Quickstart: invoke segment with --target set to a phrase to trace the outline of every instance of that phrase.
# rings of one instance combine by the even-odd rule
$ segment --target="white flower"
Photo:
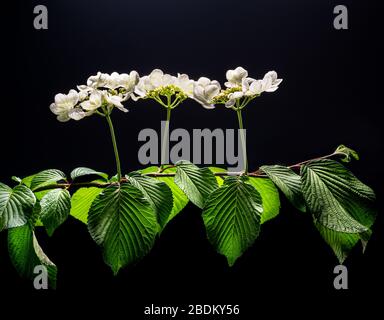
[[[228,81],[229,82],[225,82],[225,86],[229,88],[237,87],[241,86],[242,82],[242,80],[248,76],[248,71],[241,67],[237,67],[236,69],[232,70],[228,70],[226,73],[226,77]]]
[[[212,109],[214,108],[213,101],[214,97],[215,97],[220,93],[221,87],[219,82],[215,80],[211,81],[211,80],[205,77],[201,77],[195,82],[194,87],[193,94],[193,98],[198,102],[204,107],[208,109]]]
[[[127,92],[132,93],[134,90],[135,86],[138,82],[139,80],[139,76],[137,72],[135,71],[131,71],[129,75],[125,73],[121,74],[114,72],[110,75],[106,75],[104,87],[111,89],[115,89],[122,88],[126,89]]]
[[[128,110],[122,105],[123,97],[122,97],[118,95],[113,95],[107,92],[103,92],[103,96],[106,102],[110,105],[116,106],[118,109],[124,112],[128,112]]]
[[[139,80],[139,74],[135,71],[131,71],[129,74],[125,73],[121,74],[114,72],[110,75],[106,73],[99,72],[95,75],[88,78],[87,85],[78,86],[79,91],[88,93],[96,89],[104,89],[117,90],[121,88],[124,90],[122,94],[120,90],[116,95],[118,94],[122,96],[122,102],[128,99],[134,91],[135,87]]]
[[[80,105],[84,110],[89,111],[94,111],[100,107],[101,107],[102,103],[102,94],[101,92],[97,90],[93,90],[91,94],[89,95],[89,99],[80,103]]]
[[[226,107],[229,108],[235,105],[236,101],[244,96],[244,93],[241,91],[235,91],[237,92],[230,93],[228,96],[228,100],[225,104]]]
[[[277,73],[274,71],[269,71],[269,72],[265,74],[263,79],[261,80],[256,80],[251,78],[247,78],[243,79],[242,84],[242,90],[245,96],[254,96],[259,95],[263,92],[273,92],[277,90],[278,89],[278,85],[282,82],[282,79],[278,79],[277,77]]]
[[[183,91],[188,97],[192,97],[193,96],[194,86],[194,81],[188,78],[190,77],[186,74],[178,74],[178,76],[179,77],[175,78],[174,85]]]
[[[97,75],[91,76],[88,78],[87,82],[87,86],[92,88],[96,88],[105,87],[108,81],[108,79],[110,76],[109,74],[98,72]]]
[[[263,81],[263,87],[264,91],[269,92],[273,92],[277,90],[278,89],[278,85],[282,82],[282,79],[278,79],[277,77],[277,73],[274,71],[270,71],[266,73],[262,81]]]
[[[134,91],[134,92],[137,96],[132,98],[134,99],[133,100],[137,101],[138,99],[143,98],[147,95],[147,93],[160,87],[164,87],[170,85],[174,83],[174,79],[171,75],[167,74],[164,74],[162,70],[158,69],[154,69],[149,75],[141,77]]]
[[[263,82],[262,80],[258,80],[251,78],[244,78],[242,82],[242,87],[241,85],[242,92],[245,94],[243,95],[248,97],[252,96],[259,95],[264,91],[263,88]]]
[[[159,90],[163,89],[165,90],[171,86],[183,93],[188,97],[192,97],[193,93],[194,81],[189,79],[188,75],[184,74],[180,74],[176,77],[169,74],[164,74],[162,70],[158,69],[154,69],[149,75],[141,77],[134,91],[136,97],[132,96],[133,100],[137,101],[138,99],[147,97],[148,93],[154,90]]]
[[[263,79],[259,80],[247,77],[243,77],[241,81],[241,86],[237,85],[232,87],[233,88],[239,87],[239,90],[228,94],[228,101],[224,104],[229,108],[235,105],[236,101],[244,97],[249,97],[251,98],[259,96],[262,92],[273,92],[277,90],[279,85],[282,81],[282,79],[278,79],[276,71],[270,71],[265,74]],[[240,77],[240,70],[236,77],[237,81]],[[229,70],[235,72],[238,68],[234,70]],[[244,72],[241,76],[245,75]]]
[[[78,92],[74,90],[70,90],[68,94],[62,94],[60,93],[55,96],[55,102],[50,105],[50,110],[57,116],[57,120],[61,122],[65,122],[71,119],[79,120],[85,116],[85,112],[79,108],[75,108],[79,100],[79,96]]]

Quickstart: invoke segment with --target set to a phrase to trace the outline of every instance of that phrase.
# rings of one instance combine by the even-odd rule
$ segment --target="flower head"
[[[134,91],[136,96],[132,96],[133,100],[152,98],[164,106],[174,108],[184,100],[193,95],[194,81],[190,79],[187,74],[180,74],[176,77],[169,74],[165,74],[161,69],[155,69],[148,75],[141,77]],[[161,99],[165,97],[167,100],[166,102]],[[169,105],[169,100],[172,103]]]
[[[55,96],[55,101],[50,107],[51,111],[57,115],[57,119],[63,122],[71,119],[78,120],[91,115],[98,111],[99,108],[103,109],[102,112],[109,112],[115,107],[124,112],[128,111],[122,103],[131,97],[135,87],[139,80],[139,75],[135,70],[128,74],[119,74],[115,72],[109,75],[109,74],[99,72],[95,75],[88,78],[87,85],[82,85],[78,86],[78,91],[72,89],[67,95],[59,94]]]
[[[278,79],[276,71],[270,71],[264,75],[263,79],[258,80],[253,78],[248,77],[248,71],[241,67],[237,67],[236,69],[227,71],[226,75],[227,81],[224,85],[228,88],[221,91],[214,99],[214,103],[218,103],[225,104],[229,108],[242,108],[252,100],[260,95],[264,92],[273,92],[277,90],[279,85],[282,81],[282,79]]]
[[[125,73],[121,74],[114,72],[110,75],[105,73],[98,72],[97,75],[92,76],[88,78],[87,82],[87,86],[81,86],[83,90],[87,88],[100,89],[112,89],[110,90],[124,89],[118,91],[130,94],[133,92],[135,87],[139,80],[139,74],[135,71],[131,71],[129,75]]]

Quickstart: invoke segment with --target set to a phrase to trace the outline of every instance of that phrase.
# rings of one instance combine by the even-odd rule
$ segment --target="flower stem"
[[[115,156],[117,173],[118,181],[120,182],[122,177],[120,161],[117,145],[116,138],[112,121],[109,113],[107,111],[105,114],[110,130],[113,146]]]
[[[242,117],[241,108],[237,108],[236,111],[238,119],[240,132],[241,145],[242,149],[244,172],[246,175],[248,172],[248,164],[247,155],[246,144],[246,140],[244,132],[243,121]]]
[[[166,149],[168,141],[167,141],[169,133],[169,126],[171,114],[172,107],[171,109],[170,101],[168,104],[169,104],[167,108],[167,116],[164,132],[162,143],[161,162],[161,164],[160,169],[162,170],[165,164],[166,152],[167,151]]]

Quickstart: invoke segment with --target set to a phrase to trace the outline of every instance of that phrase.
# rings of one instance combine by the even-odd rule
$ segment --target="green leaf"
[[[23,185],[19,185],[12,189],[4,184],[0,183],[0,231],[11,228],[18,227],[24,225],[27,221],[29,216],[32,212],[36,199],[33,193],[30,189]]]
[[[259,233],[260,227],[260,217],[263,211],[261,196],[254,187],[245,182],[246,177],[237,177],[229,176],[225,181],[223,186],[215,190],[208,198],[203,211],[203,219],[206,227],[208,238],[218,252],[226,256],[230,267],[234,264],[238,257],[242,255],[245,250],[253,244]]]
[[[57,227],[61,225],[68,217],[70,211],[71,205],[71,201],[69,192],[65,189],[53,189],[44,196],[40,202],[41,208],[40,218],[46,229],[48,234],[51,236]]]
[[[172,220],[175,216],[181,212],[188,203],[189,201],[188,197],[184,193],[174,182],[174,177],[156,177],[157,180],[165,182],[172,191],[173,199],[173,205],[171,213],[168,218],[165,224]],[[154,166],[141,170],[142,174],[158,172],[159,168]],[[175,173],[177,168],[169,168],[163,171],[165,173]]]
[[[90,208],[88,219],[88,229],[93,239],[102,247],[105,262],[110,266],[115,275],[118,273],[119,269],[138,260],[148,253],[154,244],[155,239],[160,227],[158,224],[156,215],[149,201],[145,199],[143,193],[135,187],[126,183],[121,185],[112,185],[103,190],[97,197]]]
[[[214,190],[218,188],[218,185],[215,177],[212,173],[208,168],[200,168],[189,162],[184,160],[180,160],[176,164],[177,169],[174,181],[185,194],[186,194],[190,201],[200,208],[203,208],[205,202],[207,198]]]
[[[159,223],[162,228],[165,226],[169,219],[172,210],[173,204],[173,196],[171,190],[165,182],[159,181],[154,178],[142,175],[138,172],[131,172],[127,177],[128,181],[137,188],[142,191],[147,200],[149,201],[157,215]]]
[[[306,208],[301,188],[301,180],[300,176],[295,173],[289,168],[284,166],[276,165],[270,166],[262,166],[260,169],[267,174],[267,175],[283,193],[292,204],[294,206],[300,211],[305,212]]]
[[[339,263],[343,264],[345,260],[355,245],[361,240],[363,247],[363,252],[365,249],[365,247],[370,235],[370,230],[364,233],[350,233],[338,232],[325,227],[321,224],[315,221],[314,222],[315,226],[320,233],[323,238],[326,242],[331,248],[338,259]]]
[[[367,231],[374,221],[376,216],[376,212],[374,205],[375,195],[371,188],[365,185],[360,181],[348,170],[341,164],[335,161],[326,159],[311,162],[302,166],[301,170],[302,178],[302,187],[307,206],[314,216],[316,221],[325,227],[336,231],[350,233],[359,233]]]
[[[77,219],[86,224],[87,224],[88,213],[93,202],[96,198],[103,190],[102,188],[91,187],[89,188],[81,188],[76,191],[73,195],[71,199],[71,209],[70,214]]]
[[[32,181],[36,174],[34,174],[23,178],[21,181],[21,183],[28,187],[29,189],[31,186]]]
[[[44,186],[46,186],[57,182],[62,180],[66,180],[66,177],[64,173],[59,170],[53,169],[48,169],[50,170],[45,170],[39,173],[34,176],[31,182],[31,188],[33,191]]]
[[[252,185],[259,193],[262,199],[263,211],[261,218],[261,224],[275,217],[279,214],[280,206],[280,202],[278,190],[274,184],[270,179],[264,178],[249,177],[248,183]]]
[[[209,167],[209,170],[213,173],[228,172],[228,170],[223,168],[217,167]],[[219,187],[223,185],[225,178],[225,176],[215,176]]]
[[[96,171],[92,169],[84,167],[80,167],[73,170],[70,175],[72,180],[74,180],[80,177],[87,176],[91,176],[96,175],[106,180],[108,180],[108,174],[101,172]]]
[[[354,150],[343,145],[341,145],[336,149],[335,153],[343,154],[344,156],[345,157],[341,159],[341,161],[346,162],[350,162],[352,159],[359,160],[359,156],[357,152]]]
[[[33,280],[37,274],[34,273],[35,266],[42,265],[47,268],[48,276],[48,285],[52,288],[56,288],[56,284],[57,268],[55,264],[50,261],[43,251],[36,238],[32,228],[29,224],[8,230],[8,250],[11,261],[20,276]]]
[[[22,179],[16,176],[12,176],[11,178],[14,182],[18,183],[22,183]]]

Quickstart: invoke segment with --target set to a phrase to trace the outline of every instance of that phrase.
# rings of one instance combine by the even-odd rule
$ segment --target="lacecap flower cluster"
[[[155,69],[148,75],[142,77],[135,71],[120,74],[116,72],[110,74],[102,73],[89,77],[86,84],[77,86],[77,90],[71,89],[68,94],[59,93],[55,96],[54,101],[50,106],[51,111],[56,115],[59,121],[65,122],[71,119],[79,120],[94,114],[104,115],[110,114],[115,107],[124,112],[128,111],[122,104],[130,98],[135,101],[141,99],[153,99],[164,107],[173,109],[185,100],[189,98],[193,99],[207,109],[212,109],[218,104],[222,104],[229,108],[240,109],[256,97],[260,96],[264,92],[272,92],[278,89],[282,79],[278,79],[276,71],[268,71],[261,80],[248,77],[248,71],[241,67],[226,72],[226,81],[223,88],[217,80],[211,80],[206,77],[201,77],[196,81],[191,79],[185,74],[179,74],[175,76],[165,73],[159,69]]]

